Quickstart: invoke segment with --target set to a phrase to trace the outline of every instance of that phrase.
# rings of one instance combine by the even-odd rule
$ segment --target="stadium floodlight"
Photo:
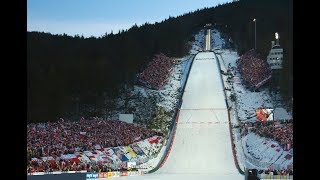
[[[275,34],[275,38],[278,39],[279,39],[279,36],[277,32]]]
[[[255,24],[255,51],[256,49],[256,19],[254,17],[253,21]]]

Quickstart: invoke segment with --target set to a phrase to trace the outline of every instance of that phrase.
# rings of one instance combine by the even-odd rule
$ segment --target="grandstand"
[[[254,90],[259,88],[267,82],[271,77],[272,72],[269,66],[266,61],[259,57],[259,54],[256,53],[254,49],[252,49],[244,54],[240,57],[237,63],[238,65],[238,69],[245,84],[247,84],[250,88]]]

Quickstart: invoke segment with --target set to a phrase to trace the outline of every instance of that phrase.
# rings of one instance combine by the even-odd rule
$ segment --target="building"
[[[267,61],[269,65],[272,70],[281,69],[282,69],[283,53],[283,49],[280,45],[279,42],[279,38],[278,33],[275,33],[276,41],[271,41],[271,49],[267,57]]]

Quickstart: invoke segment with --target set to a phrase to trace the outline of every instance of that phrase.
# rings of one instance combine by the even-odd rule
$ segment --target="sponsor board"
[[[273,111],[275,110],[271,109],[260,108],[256,109],[256,117],[257,121],[269,121],[274,119],[273,116]]]
[[[107,172],[107,178],[112,178],[113,177],[113,173],[111,172]]]
[[[100,173],[91,172],[87,172],[86,175],[86,180],[98,180],[99,174]]]
[[[115,177],[120,177],[120,172],[114,171],[116,172],[112,172],[112,176]]]

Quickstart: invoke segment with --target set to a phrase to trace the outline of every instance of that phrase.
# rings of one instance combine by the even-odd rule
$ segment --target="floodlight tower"
[[[253,21],[255,24],[255,51],[256,49],[256,19],[254,17]]]

